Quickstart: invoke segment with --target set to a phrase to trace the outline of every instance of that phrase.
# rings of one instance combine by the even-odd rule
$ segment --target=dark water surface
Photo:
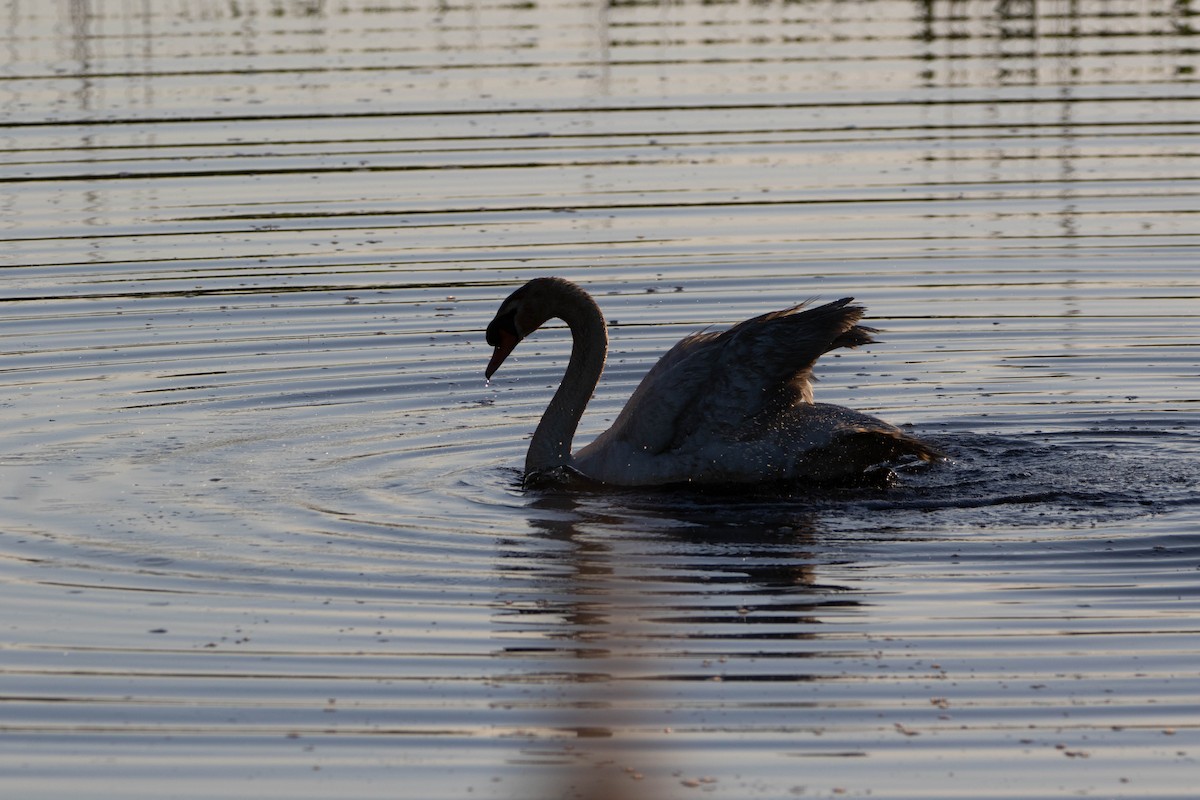
[[[270,0],[149,3],[7,2],[0,65],[0,282],[0,587],[0,795],[17,798],[915,798],[1193,797],[1200,766],[1200,98],[1197,11],[1189,2],[833,2],[397,3]],[[611,361],[581,429],[581,442],[607,426],[653,359],[684,334],[804,300],[857,296],[884,341],[823,362],[818,396],[912,426],[951,457],[888,488],[793,493],[521,492],[517,467],[570,350],[565,329],[553,325],[525,343],[486,387],[484,327],[507,292],[543,273],[574,278],[596,295],[610,320]]]

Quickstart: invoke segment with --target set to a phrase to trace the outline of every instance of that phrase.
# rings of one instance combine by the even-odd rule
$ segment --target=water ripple
[[[255,1],[182,5],[15,5],[3,40],[0,253],[1,578],[7,610],[0,681],[5,786],[23,797],[289,797],[445,797],[893,797],[1193,796],[1196,744],[1196,569],[1200,562],[1196,222],[1200,188],[1194,34],[1187,3],[680,3],[398,5]],[[530,277],[553,272],[585,284],[609,316],[612,353],[579,438],[604,429],[655,357],[683,335],[811,298],[858,297],[884,342],[822,363],[820,398],[873,412],[935,440],[951,459],[879,490],[723,492],[523,492],[519,470],[528,438],[567,360],[568,332],[552,323],[520,347],[489,387],[482,329],[502,297]]]

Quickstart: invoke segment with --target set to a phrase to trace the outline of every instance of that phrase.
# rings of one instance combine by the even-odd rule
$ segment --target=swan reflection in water
[[[493,623],[498,657],[510,664],[502,680],[521,682],[527,692],[523,787],[511,796],[571,798],[578,800],[642,800],[673,795],[683,787],[718,789],[705,763],[679,746],[703,737],[714,713],[731,725],[741,692],[721,690],[722,682],[769,681],[779,686],[780,710],[766,720],[757,708],[735,724],[769,731],[797,698],[795,688],[823,680],[818,665],[845,642],[821,640],[826,627],[842,633],[862,609],[851,587],[819,581],[823,566],[852,559],[845,542],[826,548],[818,514],[787,499],[745,498],[690,491],[673,492],[666,504],[661,492],[630,489],[604,492],[525,492],[519,509],[530,525],[529,535],[510,540],[497,561],[499,591]],[[724,698],[719,712],[708,706],[681,708],[678,693],[692,690]]]
[[[819,356],[840,348],[853,348],[873,342],[874,329],[858,324],[865,311],[848,297],[810,309],[800,305],[754,317],[722,332],[697,332],[679,341],[648,372],[610,428],[574,454],[571,446],[581,417],[603,371],[607,350],[606,322],[598,305],[581,287],[562,278],[535,278],[511,294],[501,305],[485,334],[494,351],[485,373],[489,380],[519,343],[550,319],[561,318],[570,328],[574,342],[566,372],[532,437],[525,464],[525,484],[567,477],[616,486],[731,485],[779,482],[817,484],[853,481],[881,466],[900,460],[930,462],[939,456],[931,446],[875,417],[840,406],[813,402],[812,369]]]

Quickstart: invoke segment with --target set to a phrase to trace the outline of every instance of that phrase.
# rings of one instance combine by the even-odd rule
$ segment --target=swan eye
[[[520,339],[521,337],[516,327],[516,309],[499,313],[488,326],[486,332],[486,341],[490,346],[497,347],[508,338]]]

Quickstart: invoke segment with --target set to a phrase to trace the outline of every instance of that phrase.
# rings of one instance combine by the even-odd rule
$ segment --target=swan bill
[[[489,380],[521,340],[515,335],[502,329],[494,331],[489,331],[489,343],[494,344],[495,349],[485,371],[485,378]]]

